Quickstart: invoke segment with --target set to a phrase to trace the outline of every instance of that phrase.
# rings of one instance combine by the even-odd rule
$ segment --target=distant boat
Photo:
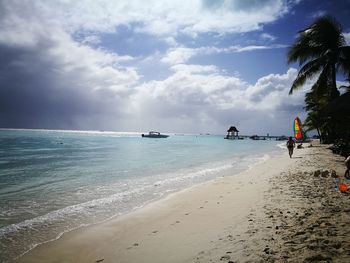
[[[143,137],[150,138],[165,138],[169,137],[169,135],[161,134],[158,132],[153,131],[149,132],[149,134],[144,134],[140,135]]]

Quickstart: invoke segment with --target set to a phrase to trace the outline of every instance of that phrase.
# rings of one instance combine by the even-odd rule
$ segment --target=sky
[[[321,15],[333,15],[342,26],[345,38],[350,44],[350,0],[167,0],[50,0],[0,0],[0,128],[58,129],[147,132],[151,130],[176,133],[201,133],[224,134],[230,125],[236,126],[241,134],[278,135],[291,135],[292,123],[296,115],[305,120],[304,95],[313,83],[311,79],[298,91],[288,96],[291,84],[297,75],[299,64],[287,64],[286,54],[289,46],[295,41],[298,31],[306,28]],[[339,83],[345,80],[342,76],[338,76]]]

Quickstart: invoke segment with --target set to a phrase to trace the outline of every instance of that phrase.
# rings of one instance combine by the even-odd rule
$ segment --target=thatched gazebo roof
[[[228,132],[239,132],[235,126],[231,126],[227,131]]]

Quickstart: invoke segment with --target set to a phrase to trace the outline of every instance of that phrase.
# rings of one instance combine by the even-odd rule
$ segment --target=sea
[[[39,245],[59,238],[65,233],[86,226],[99,223],[125,214],[183,189],[224,176],[233,176],[285,151],[280,142],[272,140],[225,140],[223,135],[198,135],[172,134],[166,139],[142,138],[140,133],[124,132],[74,131],[40,130],[22,130],[0,129],[0,262],[10,262]]]

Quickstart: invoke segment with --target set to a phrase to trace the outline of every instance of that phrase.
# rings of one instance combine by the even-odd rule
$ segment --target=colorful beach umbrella
[[[300,120],[297,116],[294,121],[294,136],[296,140],[303,140],[303,136],[302,129],[301,130],[302,125]]]

